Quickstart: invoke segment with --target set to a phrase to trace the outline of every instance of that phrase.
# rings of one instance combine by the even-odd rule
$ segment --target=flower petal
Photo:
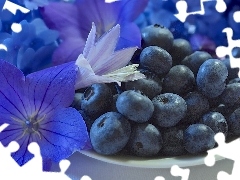
[[[94,23],[92,23],[92,28],[88,36],[83,52],[83,56],[86,58],[89,54],[89,53],[91,50],[95,43],[96,33],[96,27]]]
[[[15,126],[13,128],[12,124],[11,125],[4,129],[0,134],[0,139],[1,143],[5,146],[8,146],[9,143],[13,141],[16,141],[19,145],[20,147],[18,151],[12,154],[13,159],[21,166],[25,164],[27,162],[34,157],[28,150],[28,145],[32,142],[32,138],[28,135],[26,135],[19,139],[21,136],[23,132],[22,131],[22,127],[21,125],[17,126],[19,127]]]
[[[74,97],[74,88],[77,72],[77,67],[73,62],[72,62],[46,69],[30,74],[26,76],[26,90],[25,95],[28,96],[29,104],[29,108],[31,115],[36,113],[41,115],[43,112],[43,115],[49,113],[59,107],[65,107],[69,106],[72,102]]]
[[[82,18],[78,15],[78,10],[76,6],[70,3],[58,2],[53,2],[42,8],[40,8],[41,15],[42,15],[45,22],[50,29],[54,29],[59,31],[60,33],[60,37],[63,39],[69,39],[67,38],[76,36],[81,37],[80,30],[83,31],[85,30],[80,28],[83,28],[78,24],[81,22],[78,18],[78,17]]]
[[[81,115],[76,109],[72,108],[67,108],[63,109],[60,109],[54,113],[52,117],[45,122],[40,125],[40,132],[42,136],[41,140],[38,141],[40,147],[45,147],[41,149],[41,153],[43,158],[50,159],[57,162],[68,157],[73,153],[82,149],[85,147],[89,139],[86,126]]]
[[[118,50],[129,47],[133,47],[136,46],[140,48],[141,46],[141,33],[139,29],[135,23],[123,23],[125,24],[121,24],[121,28],[120,37],[117,45],[116,50]]]
[[[53,64],[56,65],[57,65],[72,61],[75,61],[80,53],[82,53],[85,43],[85,42],[83,39],[79,38],[75,37],[77,38],[71,38],[67,39],[61,43],[59,47],[54,51],[53,56]]]
[[[119,38],[120,30],[120,26],[118,25],[116,25],[108,32],[101,37],[96,43],[94,47],[92,47],[87,58],[92,68],[97,75],[96,71],[97,71],[101,68],[103,64],[108,63],[109,55],[110,57],[113,53],[116,46],[117,42]]]
[[[119,14],[121,6],[119,2],[106,3],[105,0],[76,0],[76,4],[78,9],[78,14],[80,18],[81,16],[81,25],[80,23],[81,28],[85,28],[87,30],[82,33],[82,36],[86,38],[88,35],[88,31],[89,33],[92,24],[90,23],[94,22],[96,24],[97,30],[97,31],[100,36],[111,28],[116,24]],[[86,9],[87,6],[87,11]]]
[[[0,89],[0,125],[4,123],[8,123],[11,122],[12,123],[13,118],[22,119],[26,119],[27,111],[24,102],[23,92],[24,86],[23,88],[25,78],[22,72],[14,66],[9,63],[5,61],[0,60],[0,80],[1,84]]]
[[[120,17],[119,21],[118,22],[122,20],[126,21],[133,21],[143,12],[147,5],[149,0],[121,0],[121,8],[119,17]]]
[[[128,48],[117,51],[109,57],[108,56],[107,61],[103,62],[101,65],[101,67],[97,68],[99,69],[93,72],[98,75],[103,75],[114,71],[127,65],[128,63],[131,59],[133,55],[137,48],[138,47],[131,47],[133,48]]]

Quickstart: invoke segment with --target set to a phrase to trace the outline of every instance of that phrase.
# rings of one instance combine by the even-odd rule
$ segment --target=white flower
[[[75,85],[75,89],[79,89],[82,88],[87,87],[95,83],[104,83],[117,82],[117,83],[136,80],[146,77],[137,70],[138,64],[134,64],[132,65],[126,66],[131,59],[133,55],[137,48],[137,47],[126,48],[118,51],[114,51],[120,35],[120,25],[118,24],[111,29],[101,37],[99,39],[96,43],[95,41],[96,35],[96,27],[93,22],[92,28],[89,34],[82,54],[80,54],[75,64],[79,67],[79,71],[77,81]]]

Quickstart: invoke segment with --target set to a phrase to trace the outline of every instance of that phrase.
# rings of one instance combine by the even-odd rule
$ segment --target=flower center
[[[26,120],[24,124],[23,123],[24,131],[25,129],[27,133],[33,133],[38,131],[39,127],[39,123],[35,120],[35,122],[30,120]]]
[[[17,138],[17,140],[20,139],[26,135],[26,134],[31,135],[36,133],[39,137],[41,140],[41,135],[39,131],[40,125],[39,123],[45,119],[45,116],[44,116],[40,118],[39,118],[37,114],[34,114],[25,120],[24,121],[17,118],[12,117],[12,119],[22,124],[23,130],[23,131],[22,135]]]

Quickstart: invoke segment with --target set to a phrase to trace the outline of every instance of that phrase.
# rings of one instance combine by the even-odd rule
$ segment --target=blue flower
[[[15,65],[25,73],[23,74],[28,74],[35,71],[40,70],[51,65],[51,60],[52,54],[57,47],[56,41],[58,37],[58,32],[53,30],[49,30],[46,26],[42,19],[36,18],[30,24],[25,20],[21,21],[20,23],[22,27],[22,31],[18,33],[12,32],[11,37],[5,39],[2,43],[7,47],[8,51],[4,54],[0,54],[0,58],[5,60]]]
[[[12,141],[17,141],[20,146],[20,149],[11,155],[20,166],[28,162],[33,156],[27,149],[28,145],[32,142],[37,142],[41,150],[41,155],[44,162],[52,161],[57,162],[70,156],[71,154],[84,148],[89,139],[86,126],[81,115],[76,109],[69,107],[74,99],[74,86],[78,70],[76,65],[72,62],[33,73],[26,76],[18,69],[14,66],[5,61],[0,60],[0,79],[1,83],[0,90],[0,125],[5,123],[10,125],[0,133],[0,140],[5,147]]]
[[[70,61],[75,61],[80,53],[82,53],[86,39],[91,28],[93,21],[96,25],[97,29],[97,39],[110,29],[118,23],[121,27],[120,38],[116,47],[116,51],[123,48],[138,46],[139,48],[141,45],[141,34],[139,29],[135,23],[133,22],[137,17],[144,9],[147,4],[148,0],[124,0],[118,1],[111,3],[105,3],[105,0],[76,0],[76,3],[51,3],[43,8],[41,10],[43,18],[49,28],[55,29],[59,31],[62,42],[59,47],[56,51],[53,56],[53,61],[58,64]]]

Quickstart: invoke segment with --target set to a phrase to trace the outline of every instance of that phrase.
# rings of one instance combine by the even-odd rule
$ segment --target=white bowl
[[[97,153],[93,150],[81,150],[80,153],[87,156],[101,161],[118,165],[133,167],[146,168],[170,168],[174,165],[178,165],[180,167],[187,167],[205,164],[204,161],[205,156],[206,158],[207,153],[206,153],[199,155],[189,155],[174,157],[156,157],[146,158],[127,155],[117,155],[107,156],[101,155]],[[218,161],[224,159],[223,157],[217,156],[216,157],[216,161]]]

